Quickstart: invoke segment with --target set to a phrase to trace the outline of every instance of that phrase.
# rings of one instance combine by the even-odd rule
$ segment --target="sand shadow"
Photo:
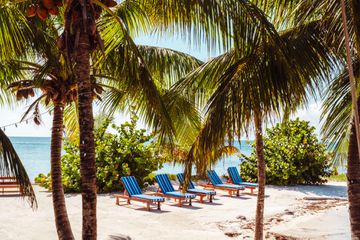
[[[235,196],[223,195],[219,195],[219,196],[227,198],[237,199],[242,200],[249,200],[254,198],[247,197],[242,194],[240,196],[236,196],[235,194]]]
[[[301,192],[307,194],[312,194],[320,196],[331,197],[341,197],[346,198],[347,196],[347,186],[335,185],[331,185],[328,184],[324,185],[306,185],[286,186],[271,186],[272,188],[280,190],[287,190]]]
[[[130,205],[126,203],[121,203],[123,204],[119,203],[121,204],[115,205],[121,207],[126,207],[126,208],[138,211],[142,211],[152,213],[157,213],[159,214],[171,212],[170,211],[162,210],[164,209],[158,210],[156,206],[154,204],[151,208],[151,211],[148,211],[147,208],[139,205],[130,204],[132,205]]]
[[[224,205],[221,203],[214,202],[210,202],[206,201],[208,202],[202,202],[204,203],[197,202],[200,204],[204,205],[217,206]]]
[[[9,194],[2,194],[1,193],[0,198],[17,198],[22,197],[21,194],[17,194],[13,193],[15,194],[7,193]]]
[[[112,240],[132,240],[131,237],[120,234],[118,235],[109,235],[109,239]]]
[[[250,196],[254,197],[257,197],[258,194],[256,193],[244,192],[240,194]]]
[[[179,203],[167,203],[166,205],[168,206],[182,208],[182,209],[197,210],[203,209],[202,207],[198,207],[193,205],[195,203],[192,203],[191,207],[188,203],[184,203],[181,207],[177,204]],[[197,202],[196,204],[201,204]]]

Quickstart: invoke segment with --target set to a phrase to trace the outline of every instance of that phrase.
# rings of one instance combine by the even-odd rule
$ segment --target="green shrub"
[[[327,178],[328,181],[343,182],[347,182],[347,178],[346,174],[337,174],[335,175],[333,174]]]
[[[50,190],[51,188],[51,181],[50,174],[47,175],[47,176],[41,173],[36,177],[35,178],[35,182],[40,186]]]
[[[95,131],[96,153],[96,160],[97,172],[96,172],[98,192],[110,192],[120,190],[123,188],[120,182],[120,177],[131,175],[135,176],[140,186],[144,187],[146,183],[151,184],[155,181],[151,174],[162,166],[163,159],[157,154],[157,148],[152,135],[148,135],[144,129],[136,130],[137,117],[133,115],[131,121],[125,123],[118,127],[113,124],[112,127],[117,134],[105,133],[110,121],[106,121]],[[78,144],[71,142],[65,141],[64,148],[65,153],[62,157],[62,161],[61,165],[63,173],[63,183],[65,192],[80,192],[80,161]],[[37,178],[37,182],[41,185],[49,189],[50,178],[40,174]]]
[[[317,137],[314,133],[315,128],[310,126],[308,122],[297,119],[283,124],[278,124],[274,127],[266,130],[266,136],[264,136],[264,146],[266,166],[266,184],[282,185],[305,184],[318,184],[326,182],[326,177],[330,176],[331,172],[329,160],[330,156],[326,151],[326,146],[318,141]],[[248,181],[257,182],[257,161],[255,149],[255,143],[253,146],[253,152],[249,157],[241,155],[244,160],[241,165],[241,175]]]

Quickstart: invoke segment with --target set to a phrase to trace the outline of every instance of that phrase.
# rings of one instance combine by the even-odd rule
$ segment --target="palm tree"
[[[360,209],[360,205],[358,201],[360,194],[360,167],[355,127],[353,122],[355,115],[351,116],[351,104],[349,101],[348,89],[349,85],[344,84],[344,79],[349,80],[348,76],[344,71],[345,65],[336,71],[340,73],[329,89],[324,105],[323,115],[327,117],[323,127],[325,140],[329,143],[330,147],[334,147],[337,154],[336,160],[347,158],[347,168],[348,188],[349,208],[352,237],[355,239],[360,238],[360,219],[359,215]],[[337,55],[339,62],[345,62],[345,47],[344,30],[342,21],[341,6],[341,1],[330,0],[330,1],[300,2],[294,15],[300,22],[319,21],[323,37],[327,43]],[[349,27],[350,47],[357,50],[352,52],[352,58],[355,63],[359,61],[360,53],[360,39],[359,35],[360,29],[360,3],[356,0],[345,0],[347,23]],[[359,80],[359,73],[355,70],[355,79]],[[343,124],[336,127],[335,124],[340,122]],[[337,94],[330,97],[329,93]],[[359,98],[356,103],[359,104]],[[339,115],[334,114],[339,112]],[[335,133],[336,135],[329,135]],[[346,108],[340,109],[342,107]]]
[[[56,227],[59,239],[74,239],[67,213],[64,193],[62,184],[61,163],[62,136],[63,130],[63,118],[65,105],[71,103],[76,97],[76,89],[74,88],[74,84],[70,85],[62,79],[58,79],[55,75],[50,79],[44,80],[41,89],[43,93],[30,107],[24,117],[29,111],[34,109],[34,122],[40,124],[38,107],[41,99],[45,98],[45,101],[49,103],[51,101],[53,105],[53,118],[51,140],[51,186],[54,212]],[[18,100],[24,97],[25,99],[29,96],[34,96],[33,88],[37,88],[32,80],[21,80],[11,84],[9,88],[16,92]]]
[[[304,26],[287,29],[279,34],[280,45],[269,42],[269,38],[263,36],[259,41],[259,45],[250,51],[241,55],[234,50],[229,51],[209,61],[191,73],[182,81],[173,90],[188,93],[189,97],[208,98],[206,109],[207,115],[204,127],[191,148],[188,160],[187,172],[191,172],[191,163],[201,156],[223,145],[225,141],[232,142],[235,137],[239,137],[252,126],[255,132],[256,150],[258,161],[258,178],[259,186],[256,215],[255,239],[263,239],[263,223],[265,188],[265,166],[262,133],[262,123],[281,116],[285,112],[294,111],[302,103],[307,103],[307,91],[314,92],[319,80],[324,80],[327,72],[331,70],[334,63],[332,56],[325,51],[326,47],[318,36],[317,24],[309,24]]]
[[[75,78],[71,72],[69,66],[66,61],[61,61],[59,57],[59,52],[55,46],[57,38],[56,29],[52,31],[45,31],[50,28],[47,24],[46,29],[42,23],[40,27],[33,23],[30,23],[34,32],[41,32],[36,39],[41,48],[35,54],[40,58],[36,58],[34,62],[23,60],[12,59],[12,65],[15,71],[23,71],[25,76],[31,79],[19,78],[10,84],[9,88],[16,93],[17,101],[23,98],[34,97],[34,89],[40,89],[42,94],[32,103],[27,111],[24,115],[23,119],[32,111],[34,111],[34,122],[40,124],[39,105],[43,100],[44,105],[52,104],[53,116],[53,121],[51,139],[51,160],[52,196],[56,227],[59,239],[74,239],[67,213],[64,193],[62,185],[61,162],[62,137],[63,131],[64,108],[68,104],[70,104],[76,100],[77,88],[76,90]],[[41,61],[45,61],[44,64],[39,64],[37,59],[41,59]]]

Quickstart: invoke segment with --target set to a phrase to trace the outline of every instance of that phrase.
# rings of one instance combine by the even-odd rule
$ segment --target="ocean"
[[[14,146],[19,156],[23,163],[31,181],[34,181],[34,178],[40,173],[46,174],[50,172],[50,137],[9,137]],[[225,157],[218,162],[214,169],[220,174],[224,174],[229,166],[239,166],[240,160],[237,154],[233,154],[235,155],[229,157]],[[166,173],[175,174],[183,171],[183,167],[180,165],[175,165],[175,166],[171,163],[163,164],[163,168],[157,171],[157,173]],[[238,141],[234,144],[243,154],[247,155],[251,154],[251,147],[247,141],[241,141],[240,145]]]

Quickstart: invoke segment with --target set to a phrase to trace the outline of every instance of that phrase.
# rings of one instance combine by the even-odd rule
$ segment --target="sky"
[[[136,44],[159,46],[169,48],[190,54],[201,60],[205,61],[210,58],[216,56],[217,53],[207,51],[205,43],[202,47],[194,48],[189,47],[182,39],[166,37],[160,40],[154,37],[147,37],[143,36],[135,39]],[[17,124],[17,126],[5,127],[5,133],[9,136],[27,136],[46,137],[50,137],[51,133],[51,125],[52,119],[49,114],[44,114],[42,117],[42,123],[40,126],[36,126],[33,122]],[[0,127],[3,128],[3,126],[14,123],[19,122],[24,112],[26,111],[27,107],[32,102],[28,101],[23,103],[18,106],[10,108],[5,106],[0,106]],[[320,124],[321,104],[319,103],[313,102],[309,104],[308,109],[299,109],[298,111],[292,118],[298,117],[302,120],[310,121],[311,125],[316,127],[316,133],[319,134],[320,130]],[[118,113],[115,117],[115,123],[120,124],[128,120],[130,116]],[[99,107],[94,107],[94,114],[100,111]],[[146,127],[146,126],[140,123],[140,127]],[[248,138],[253,139],[251,135]],[[45,112],[43,108],[41,112]]]

